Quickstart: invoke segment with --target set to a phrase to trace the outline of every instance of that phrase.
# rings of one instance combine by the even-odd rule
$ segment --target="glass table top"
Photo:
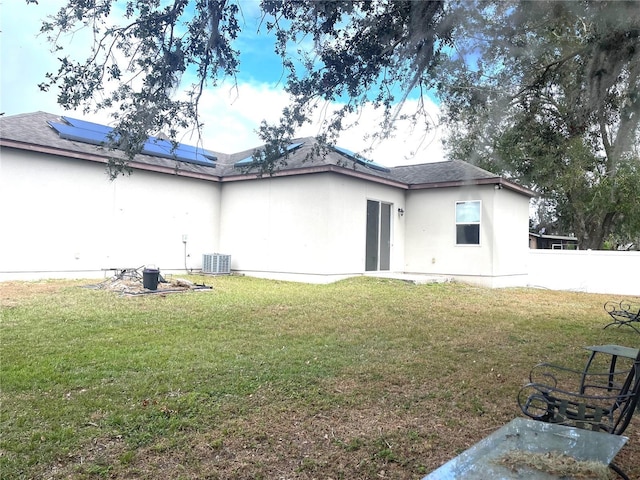
[[[583,347],[587,350],[594,352],[605,353],[614,356],[619,356],[634,359],[638,356],[638,349],[633,348],[624,346],[616,345],[597,345],[595,346],[591,346]]]
[[[523,479],[544,480],[559,478],[542,471],[523,467],[513,470],[498,463],[499,459],[509,452],[519,451],[534,454],[553,452],[570,456],[580,461],[594,461],[608,465],[627,441],[626,437],[542,422],[524,418],[516,418],[422,479],[425,480],[450,480],[457,479],[480,480]]]

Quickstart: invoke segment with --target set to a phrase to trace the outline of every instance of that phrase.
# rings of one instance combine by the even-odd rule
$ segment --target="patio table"
[[[613,388],[613,379],[618,357],[622,357],[631,359],[635,359],[638,355],[639,350],[638,349],[617,345],[600,345],[583,347],[587,350],[591,352],[591,354],[586,364],[581,385],[581,389],[580,393],[584,393],[586,387],[585,382],[586,375],[588,374],[590,366],[598,354],[602,354],[610,356],[611,358],[609,366],[609,385],[610,389]]]
[[[542,471],[522,466],[514,470],[498,462],[499,459],[510,452],[519,451],[531,454],[542,454],[554,452],[572,457],[580,461],[594,461],[608,466],[628,440],[627,437],[542,422],[524,418],[516,418],[445,464],[423,478],[423,480],[484,480],[488,479],[497,480],[527,479],[534,480],[551,480],[561,478]]]

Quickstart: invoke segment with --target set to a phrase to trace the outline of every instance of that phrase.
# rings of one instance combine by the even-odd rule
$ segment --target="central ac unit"
[[[202,269],[203,273],[216,274],[230,274],[231,256],[215,253],[213,254],[203,254]]]

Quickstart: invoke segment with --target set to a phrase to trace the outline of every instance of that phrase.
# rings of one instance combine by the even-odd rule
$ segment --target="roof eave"
[[[228,182],[248,180],[254,180],[264,178],[277,178],[300,175],[330,172],[370,181],[402,189],[409,189],[408,185],[402,182],[389,179],[370,174],[361,170],[357,170],[330,164],[324,164],[321,165],[278,170],[272,173],[265,173],[251,172],[225,175],[221,180],[224,182]]]
[[[559,235],[555,235],[539,234],[533,232],[529,232],[529,235],[537,238],[555,240],[562,240],[573,241],[577,242],[578,241],[577,237]]]
[[[0,138],[0,147],[5,147],[59,156],[67,158],[77,159],[99,163],[106,165],[111,157],[107,155],[101,155],[62,149],[54,147],[33,144]],[[185,170],[181,170],[178,165],[171,167],[159,165],[149,164],[133,160],[126,163],[131,169],[141,170],[207,180],[216,182],[220,181],[220,176],[197,172],[193,172]]]
[[[496,185],[533,198],[539,194],[501,177],[491,177],[478,179],[412,184],[367,172],[366,167],[355,169],[333,164],[326,164],[283,169],[272,173],[261,174],[257,172],[226,174],[221,171],[218,175],[214,174],[184,170],[179,167],[179,161],[173,166],[169,166],[132,160],[128,162],[129,166],[134,169],[194,178],[217,182],[228,182],[246,180],[253,180],[266,177],[283,177],[328,172],[336,173],[406,190],[413,190],[458,187],[477,185]],[[66,149],[44,145],[35,144],[14,140],[0,138],[0,146],[10,148],[96,162],[106,165],[112,156]],[[156,158],[150,155],[151,159]]]
[[[501,177],[490,177],[492,178],[487,178],[464,180],[437,182],[433,182],[417,184],[411,184],[407,187],[410,190],[445,188],[470,186],[485,185],[494,185],[531,197],[537,196],[537,194],[533,191]]]

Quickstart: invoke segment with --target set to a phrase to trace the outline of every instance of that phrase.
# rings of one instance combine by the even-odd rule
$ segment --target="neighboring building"
[[[530,232],[529,235],[529,248],[534,249],[550,249],[573,250],[578,250],[578,239],[574,237],[570,236],[549,235]]]
[[[291,145],[287,164],[270,177],[251,172],[252,149],[231,155],[183,146],[171,153],[152,144],[130,164],[134,174],[109,182],[104,167],[110,156],[119,155],[87,142],[100,143],[102,126],[39,112],[0,118],[0,215],[3,233],[0,237],[0,280],[57,277],[95,277],[104,275],[103,269],[140,267],[153,264],[165,272],[201,269],[203,255],[218,252],[231,256],[231,270],[251,275],[323,282],[343,277],[381,271],[450,276],[467,282],[496,287],[526,284],[528,269],[528,214],[532,191],[460,160],[390,168],[362,161],[346,150],[335,148],[322,157],[307,158],[316,142],[311,138],[298,139]]]

